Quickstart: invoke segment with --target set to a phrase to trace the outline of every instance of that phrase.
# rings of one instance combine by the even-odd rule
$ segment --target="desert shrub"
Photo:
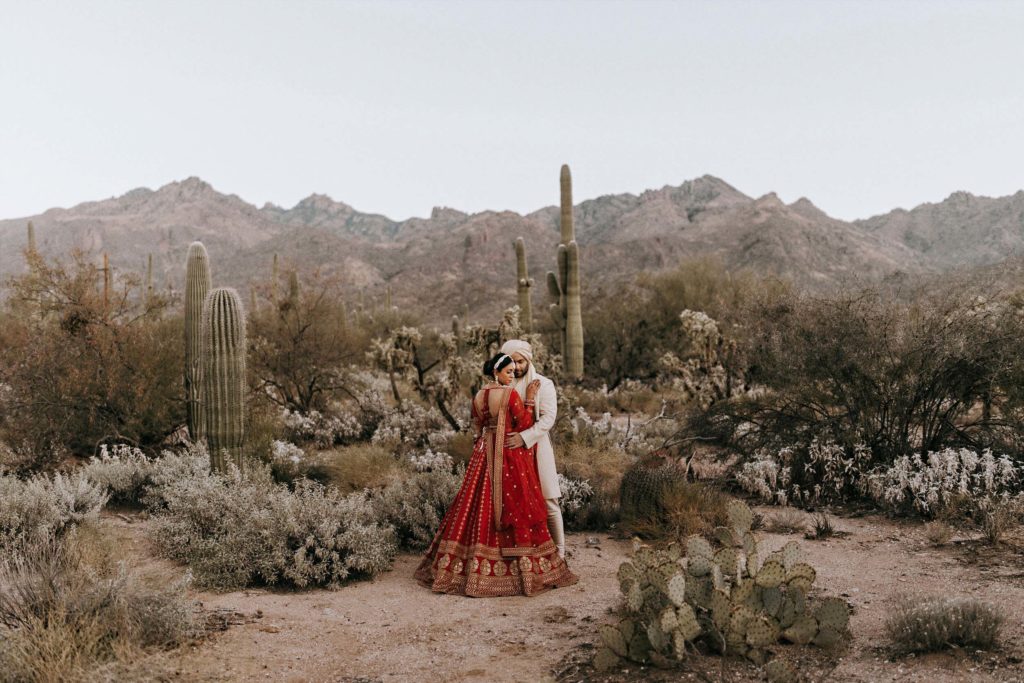
[[[153,461],[148,480],[143,486],[143,490],[139,498],[149,511],[158,511],[166,508],[168,503],[164,493],[177,483],[204,477],[210,472],[211,464],[206,448],[201,444],[195,444],[186,448],[164,451],[159,458]]]
[[[877,469],[868,475],[864,484],[869,495],[875,500],[897,510],[911,509],[924,514],[934,514],[957,503],[964,497],[978,499],[1004,496],[1019,490],[1024,481],[1024,469],[1014,463],[1006,456],[996,456],[987,450],[981,453],[964,448],[929,453],[924,457],[917,455],[900,457],[889,467]]]
[[[154,462],[139,449],[123,445],[115,445],[109,448],[104,444],[100,449],[100,457],[92,457],[86,466],[81,470],[84,477],[104,489],[110,497],[110,502],[117,504],[139,504],[145,486],[149,484]]]
[[[319,467],[328,481],[341,492],[349,492],[379,488],[385,485],[401,475],[403,471],[411,467],[411,463],[398,457],[384,445],[372,443],[362,443],[337,448],[319,453]]]
[[[162,507],[161,487],[181,478],[189,478],[210,469],[209,459],[204,444],[194,444],[175,450],[164,450],[159,457],[148,458],[140,449],[125,445],[101,446],[99,457],[92,457],[80,471],[81,476],[105,492],[111,502],[129,505],[144,504],[148,507],[157,508]]]
[[[363,428],[355,414],[327,415],[314,410],[304,414],[284,409],[282,413],[282,421],[287,439],[295,443],[312,443],[321,448],[328,448],[337,444],[349,443],[361,436]]]
[[[587,505],[594,494],[594,490],[588,481],[567,477],[559,472],[558,477],[559,487],[562,495],[559,501],[563,512],[573,516]]]
[[[717,403],[701,418],[700,428],[746,457],[762,449],[773,452],[792,447],[797,454],[808,451],[811,444],[836,444],[850,459],[861,446],[867,455],[858,465],[863,470],[890,464],[899,458],[952,448],[997,449],[1017,458],[1018,441],[1008,401],[1013,377],[1019,377],[1024,356],[1024,318],[1009,301],[992,296],[991,285],[948,280],[898,297],[870,289],[816,298],[806,295],[791,295],[755,303],[748,311],[749,326],[739,353],[749,364],[747,376],[763,389],[741,399]],[[794,468],[792,480],[808,489],[819,472],[805,478]]]
[[[274,482],[267,470],[254,465],[245,475],[235,470],[224,477],[207,471],[160,486],[160,492],[165,509],[155,511],[152,529],[156,546],[165,557],[188,564],[201,585],[225,588],[241,587],[254,584],[334,585],[351,578],[372,576],[389,568],[396,549],[392,528],[379,524],[371,503],[363,493],[347,496],[310,481],[299,481],[293,490]]]
[[[138,277],[131,274],[116,277],[106,302],[94,284],[102,279],[99,269],[85,254],[76,254],[70,264],[32,259],[28,272],[9,281],[8,313],[0,330],[0,384],[7,388],[0,396],[0,438],[35,456],[24,463],[25,469],[37,469],[54,464],[52,456],[64,448],[80,454],[92,454],[101,441],[128,442],[145,447],[158,444],[184,421],[181,375],[183,347],[180,317],[165,314],[170,302],[158,296],[144,297]]]
[[[286,289],[277,282],[259,288],[269,296],[273,287],[283,290],[282,294],[249,314],[250,349],[248,365],[260,394],[281,407],[304,414],[314,411],[324,411],[331,401],[353,391],[354,383],[349,371],[349,364],[362,357],[368,345],[368,336],[359,325],[349,325],[339,281],[316,272],[302,278],[293,272],[295,279]]]
[[[116,573],[107,577],[85,562],[78,541],[40,543],[27,553],[8,556],[0,566],[0,668],[5,681],[90,681],[103,679],[102,670],[127,658],[134,659],[149,649],[176,646],[199,632],[196,606],[186,597],[188,578],[175,582],[147,582],[121,565]]]
[[[990,649],[996,646],[1005,617],[1001,610],[995,606],[974,598],[956,597],[927,597],[897,602],[885,625],[887,634],[896,650],[903,652],[928,652],[957,647],[970,647],[980,649]]]
[[[900,456],[890,463],[870,467],[871,455],[867,446],[859,443],[848,449],[834,442],[819,443],[815,440],[805,448],[783,448],[773,454],[761,449],[752,459],[741,464],[736,473],[737,484],[768,503],[808,505],[862,498],[870,500],[884,508],[899,512],[909,512],[930,516],[950,516],[950,510],[960,509],[964,514],[972,514],[981,500],[1007,497],[1019,492],[1024,479],[1024,470],[1005,456],[996,456],[987,450],[980,453],[965,448],[947,449],[922,455]]]
[[[17,553],[26,548],[60,539],[76,526],[87,520],[94,519],[108,499],[103,490],[80,473],[69,475],[57,473],[51,477],[44,475],[36,475],[26,480],[0,472],[0,553],[6,554]]]
[[[317,454],[308,454],[301,448],[287,441],[276,440],[272,442],[267,464],[275,481],[283,483],[290,483],[304,478],[323,483],[328,481],[329,477],[324,466],[324,459]]]
[[[430,543],[438,529],[445,513],[454,499],[463,479],[464,470],[461,466],[454,471],[449,467],[438,467],[429,471],[419,472],[393,482],[371,496],[379,521],[394,527],[399,544],[404,548],[414,550],[423,549]]]
[[[776,452],[758,451],[753,458],[743,463],[736,473],[737,483],[745,490],[768,502],[780,504],[808,505],[854,497],[861,493],[871,456],[867,447],[859,443],[849,450],[834,442],[820,442],[813,440],[805,447],[784,447]]]
[[[434,451],[428,448],[420,454],[415,452],[408,454],[408,460],[413,470],[417,472],[426,472],[444,470],[451,470],[454,464],[453,458],[443,451]]]
[[[374,444],[386,444],[401,450],[429,447],[435,449],[442,449],[455,433],[439,410],[433,407],[426,407],[411,401],[405,401],[401,408],[389,412],[379,424],[371,439]]]
[[[633,286],[617,286],[614,293],[594,292],[595,301],[605,296],[617,303],[613,306],[591,306],[584,309],[584,326],[587,331],[587,364],[606,381],[610,390],[614,390],[627,379],[654,380],[659,374],[659,359],[667,352],[679,353],[690,344],[687,332],[680,323],[680,313],[685,309],[703,312],[720,323],[724,332],[731,337],[745,302],[756,292],[774,292],[785,289],[783,284],[758,279],[749,273],[729,271],[719,262],[712,259],[698,259],[684,262],[675,269],[641,276]]]

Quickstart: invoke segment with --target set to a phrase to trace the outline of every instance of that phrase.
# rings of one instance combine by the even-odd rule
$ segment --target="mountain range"
[[[209,250],[215,283],[243,289],[270,276],[273,257],[278,254],[284,267],[339,276],[349,296],[379,302],[390,285],[395,305],[414,309],[429,320],[440,321],[459,311],[489,319],[516,301],[513,240],[520,235],[526,240],[535,312],[547,307],[544,272],[554,267],[559,233],[559,209],[554,205],[523,215],[508,211],[467,214],[452,208],[435,207],[430,217],[395,221],[381,215],[364,213],[324,195],[313,194],[289,209],[269,204],[259,208],[193,177],[152,190],[141,187],[118,197],[50,210],[35,216],[0,221],[0,278],[23,272],[27,221],[34,222],[38,250],[46,257],[65,255],[76,247],[95,254],[108,253],[113,270],[142,272],[148,254],[153,254],[156,286],[180,288],[188,243],[201,239]],[[671,267],[690,257],[714,256],[730,269],[746,268],[788,278],[805,287],[821,289],[892,276],[938,273],[954,268],[992,265],[1024,251],[1024,191],[994,199],[957,191],[942,201],[851,222],[831,218],[805,197],[787,205],[773,193],[752,199],[719,178],[707,175],[676,185],[634,194],[606,195],[576,204],[574,214],[585,290],[596,296],[643,273]]]

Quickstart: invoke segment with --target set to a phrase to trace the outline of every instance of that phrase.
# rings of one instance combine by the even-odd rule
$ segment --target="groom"
[[[561,557],[565,557],[565,541],[562,517],[558,499],[561,495],[555,464],[554,453],[548,433],[555,423],[557,412],[557,397],[554,383],[549,379],[537,373],[532,364],[532,347],[528,342],[521,340],[509,340],[501,348],[501,352],[511,357],[515,365],[515,390],[523,397],[528,384],[535,379],[541,381],[535,407],[535,422],[533,426],[510,437],[507,445],[513,447],[524,446],[528,448],[537,445],[536,454],[537,468],[543,495],[546,501],[549,531]]]

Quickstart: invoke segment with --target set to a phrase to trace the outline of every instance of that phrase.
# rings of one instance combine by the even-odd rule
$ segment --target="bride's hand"
[[[527,387],[525,393],[525,400],[529,401],[533,401],[536,397],[539,391],[540,384],[540,380],[536,380],[531,381]]]

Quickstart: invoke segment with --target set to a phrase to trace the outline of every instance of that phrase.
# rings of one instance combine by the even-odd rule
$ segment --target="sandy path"
[[[183,680],[347,681],[544,681],[559,675],[562,681],[644,680],[763,681],[760,671],[744,662],[713,657],[695,657],[685,669],[668,672],[632,667],[627,671],[598,676],[588,665],[599,624],[616,620],[611,611],[619,599],[615,568],[632,550],[629,542],[598,535],[600,547],[586,546],[586,534],[570,534],[571,566],[582,578],[578,585],[529,598],[471,599],[430,593],[411,580],[419,556],[402,554],[391,571],[372,581],[354,583],[336,591],[318,590],[300,592],[259,590],[196,594],[207,609],[235,610],[251,617],[199,645],[170,654]],[[807,541],[795,536],[761,533],[762,543],[772,550],[797,537],[808,559],[818,569],[817,591],[845,597],[853,606],[851,642],[836,651],[779,646],[775,653],[792,661],[810,681],[925,681],[933,683],[960,681],[1024,681],[1024,547],[1019,540],[994,551],[983,545],[961,540],[943,548],[932,548],[925,542],[921,525],[873,517],[836,520],[836,526],[848,535],[821,541]],[[883,625],[893,600],[904,594],[973,595],[1003,605],[1008,617],[1001,650],[993,653],[961,652],[895,660],[889,651]],[[108,519],[144,555],[144,523],[127,524]]]
[[[601,539],[601,547],[586,547],[584,535],[570,535],[571,567],[582,579],[576,586],[550,591],[534,598],[471,599],[431,593],[411,580],[420,557],[416,555],[401,554],[392,570],[373,581],[355,583],[337,591],[283,592],[254,591],[199,595],[206,608],[228,608],[248,614],[261,610],[263,616],[250,623],[233,626],[194,653],[183,653],[177,667],[187,674],[203,679],[297,681],[488,681],[503,680],[529,682],[550,678],[550,671],[573,647],[593,639],[598,627],[607,616],[609,595],[618,590],[614,569],[631,548],[628,542]]]

